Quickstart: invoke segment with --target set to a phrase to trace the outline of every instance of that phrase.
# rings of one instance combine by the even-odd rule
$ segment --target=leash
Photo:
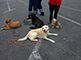
[[[19,42],[15,40],[9,40],[8,42],[9,44],[14,43],[17,45],[22,46],[27,46],[35,44],[36,42],[43,43],[44,41],[44,39],[41,40],[43,41],[37,41],[27,44],[19,44]]]

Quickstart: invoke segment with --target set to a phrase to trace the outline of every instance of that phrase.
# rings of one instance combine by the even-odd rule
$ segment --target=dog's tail
[[[21,38],[16,41],[23,41],[27,39],[28,38],[28,34],[23,38]]]

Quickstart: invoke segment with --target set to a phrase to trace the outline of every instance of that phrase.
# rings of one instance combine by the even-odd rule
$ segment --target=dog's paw
[[[33,39],[35,40],[31,40],[34,41],[39,41],[37,39]]]
[[[51,42],[54,43],[56,42],[52,40]]]
[[[35,41],[38,41],[36,38]]]
[[[58,36],[58,34],[53,34],[56,36]]]

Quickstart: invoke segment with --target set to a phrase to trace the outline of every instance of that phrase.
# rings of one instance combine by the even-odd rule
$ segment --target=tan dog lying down
[[[47,25],[43,25],[45,26],[42,26],[42,28],[32,30],[28,32],[28,34],[23,38],[17,40],[19,41],[23,41],[27,39],[28,38],[32,41],[39,41],[35,38],[41,38],[51,41],[53,43],[55,43],[55,41],[46,37],[49,35],[52,35],[57,36],[58,34],[49,33],[49,27]]]
[[[5,21],[7,24],[8,25],[4,25],[2,26],[6,28],[1,28],[1,30],[5,30],[13,28],[17,28],[21,26],[21,23],[19,21],[15,22],[12,22],[11,19],[7,18],[6,17]]]

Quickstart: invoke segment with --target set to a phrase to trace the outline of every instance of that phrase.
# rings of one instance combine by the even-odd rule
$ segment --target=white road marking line
[[[68,18],[61,15],[57,15],[60,17],[65,19],[78,25],[81,26],[81,24],[75,21],[73,21],[73,20]]]
[[[81,12],[81,10],[76,9],[64,6],[61,6],[64,8],[77,11]]]
[[[11,9],[7,11],[3,12],[4,14],[14,10],[17,8],[12,8],[14,9]]]
[[[39,53],[39,49],[41,45],[41,43],[37,42],[33,50],[28,59],[29,60],[43,60],[40,55]]]
[[[11,11],[9,3],[7,1],[8,10]]]
[[[7,3],[8,9],[9,10],[2,13],[7,13],[16,9],[17,8],[10,9],[10,6],[8,1]]]
[[[17,0],[20,1],[21,3],[25,3],[23,4],[28,5],[27,3],[22,1],[23,0]]]

